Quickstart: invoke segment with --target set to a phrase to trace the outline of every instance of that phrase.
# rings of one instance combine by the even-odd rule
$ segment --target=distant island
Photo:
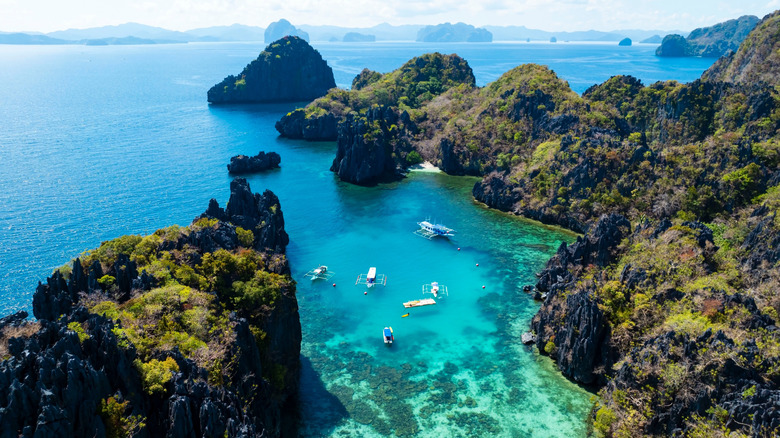
[[[624,38],[617,44],[620,46],[631,46],[632,44],[632,40],[629,38]]]
[[[210,103],[245,103],[309,101],[326,94],[328,90],[336,86],[332,70],[322,58],[319,52],[312,48],[306,41],[296,36],[287,36],[272,43],[237,76],[231,75],[208,90],[207,96]]]
[[[416,41],[421,42],[492,42],[492,33],[482,28],[476,28],[473,26],[460,22],[455,24],[447,23],[431,26],[427,26],[419,30]]]
[[[731,51],[736,51],[742,42],[759,21],[758,17],[752,16],[743,16],[739,18],[731,20],[708,27],[695,29],[685,39],[682,35],[674,34],[668,35],[662,40],[661,45],[656,51],[656,56],[669,57],[696,56],[717,58]]]
[[[267,45],[286,36],[296,36],[308,42],[309,40],[309,34],[306,32],[293,26],[290,22],[285,19],[279,19],[281,20],[271,23],[266,29],[264,33],[264,40]]]
[[[376,42],[376,35],[368,35],[355,32],[347,32],[343,38],[343,42]]]
[[[663,38],[659,35],[654,35],[650,37],[640,41],[640,43],[645,44],[659,44],[662,42]]]

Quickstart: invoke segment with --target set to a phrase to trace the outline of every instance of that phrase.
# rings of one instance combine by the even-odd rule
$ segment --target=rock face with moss
[[[236,76],[231,75],[212,87],[207,94],[209,103],[250,103],[310,101],[326,94],[328,90],[336,86],[332,71],[320,54],[303,39],[295,36],[286,36],[268,45],[265,50],[240,73]]]
[[[25,313],[0,320],[0,406],[0,421],[7,436],[222,436],[288,436],[294,434],[294,399],[297,392],[301,334],[295,290],[284,253],[288,241],[278,200],[271,192],[252,194],[245,180],[233,181],[228,209],[222,210],[213,199],[207,212],[189,226],[164,228],[149,236],[126,236],[108,241],[57,271],[34,292],[33,309],[37,322],[25,321]]]
[[[758,17],[748,15],[704,28],[698,28],[691,32],[687,38],[674,34],[665,36],[656,52],[656,56],[669,57],[697,56],[717,58],[736,50],[758,23]]]
[[[703,74],[704,80],[751,84],[754,83],[776,83],[778,75],[780,75],[780,42],[776,36],[780,30],[780,11],[777,11],[763,18],[735,53],[720,59]]]

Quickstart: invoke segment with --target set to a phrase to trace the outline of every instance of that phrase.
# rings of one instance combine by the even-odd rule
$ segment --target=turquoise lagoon
[[[231,155],[275,151],[282,155],[282,169],[247,178],[255,192],[268,188],[279,196],[291,241],[287,252],[297,281],[303,336],[302,350],[301,429],[302,436],[586,436],[591,394],[562,378],[552,363],[517,341],[538,307],[520,288],[535,281],[534,276],[562,241],[572,241],[573,234],[484,208],[469,195],[475,179],[419,171],[398,182],[366,189],[339,182],[328,169],[335,153],[335,143],[309,143],[278,138],[273,122],[296,105],[249,105],[209,107],[205,100],[205,90],[228,74],[236,73],[262,50],[262,44],[224,43],[150,46],[0,46],[0,183],[0,312],[28,309],[36,283],[85,249],[122,234],[146,234],[170,224],[186,224],[203,211],[212,196],[224,204],[230,193],[226,165]],[[578,92],[615,74],[633,74],[647,83],[664,79],[694,80],[712,60],[654,58],[654,46],[617,47],[613,44],[537,44],[515,43],[426,45],[410,43],[344,44],[313,44],[334,69],[337,83],[345,88],[363,67],[388,72],[414,56],[431,51],[461,54],[473,67],[479,86],[526,61],[548,64]],[[451,294],[434,306],[406,310],[401,302],[421,298],[421,285],[433,281],[447,285]],[[456,238],[427,240],[413,235],[417,221],[430,217],[458,230]],[[354,284],[357,276],[373,266],[388,277],[387,285],[368,289]],[[323,263],[337,274],[328,282],[303,279],[304,272]],[[397,342],[389,348],[382,343],[381,329],[392,325]]]

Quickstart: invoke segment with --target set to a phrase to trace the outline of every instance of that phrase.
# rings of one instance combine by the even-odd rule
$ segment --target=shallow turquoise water
[[[205,90],[228,74],[236,73],[263,48],[254,44],[193,44],[167,46],[0,46],[0,219],[0,314],[28,308],[36,283],[80,252],[124,233],[146,234],[175,223],[185,225],[204,210],[212,196],[224,204],[229,195],[229,178],[225,166],[231,155],[275,151],[282,155],[282,169],[248,178],[255,192],[269,188],[279,196],[291,239],[288,254],[297,280],[303,330],[302,432],[306,436],[360,436],[398,434],[430,436],[585,436],[590,394],[561,378],[551,363],[517,342],[537,307],[518,287],[534,281],[534,275],[563,240],[572,240],[570,234],[489,210],[473,202],[470,193],[474,179],[415,172],[403,181],[366,189],[339,182],[328,169],[336,150],[334,143],[308,143],[277,138],[273,122],[296,105],[207,106]],[[323,44],[317,47],[334,68],[338,85],[346,86],[363,66],[387,72],[416,55],[434,50],[464,55],[482,85],[522,62],[548,63],[579,92],[611,75],[633,73],[647,82],[663,79],[693,80],[712,62],[704,59],[655,59],[652,46],[625,48],[603,45],[446,44],[437,46],[386,43],[373,45]],[[447,285],[451,294],[434,307],[411,309],[406,319],[401,302],[421,298],[421,284],[435,281]],[[428,241],[412,234],[418,221],[430,217],[458,230],[456,239]],[[369,290],[354,285],[355,278],[372,266],[388,276],[387,286]],[[302,278],[303,272],[323,263],[336,273],[335,286]],[[396,344],[385,348],[380,331],[386,324],[395,328]]]

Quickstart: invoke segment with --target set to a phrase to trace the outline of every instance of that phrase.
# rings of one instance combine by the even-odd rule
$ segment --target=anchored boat
[[[321,265],[309,271],[303,277],[309,277],[313,281],[319,279],[324,279],[326,280],[331,278],[335,273],[328,270],[328,267],[324,265]]]
[[[355,285],[364,284],[368,287],[372,287],[375,285],[386,285],[387,277],[383,274],[376,274],[376,267],[370,267],[367,274],[361,274],[358,276]]]
[[[394,340],[393,331],[392,327],[385,327],[383,330],[383,335],[384,343],[387,344],[392,344]]]
[[[430,293],[436,298],[440,298],[444,296],[448,296],[448,289],[446,285],[441,285],[437,282],[433,282],[430,284],[424,284],[422,287],[423,294]]]
[[[419,236],[430,240],[431,239],[438,236],[443,237],[454,237],[455,230],[447,227],[442,224],[435,224],[431,222],[427,220],[417,223],[420,228],[413,233]]]

